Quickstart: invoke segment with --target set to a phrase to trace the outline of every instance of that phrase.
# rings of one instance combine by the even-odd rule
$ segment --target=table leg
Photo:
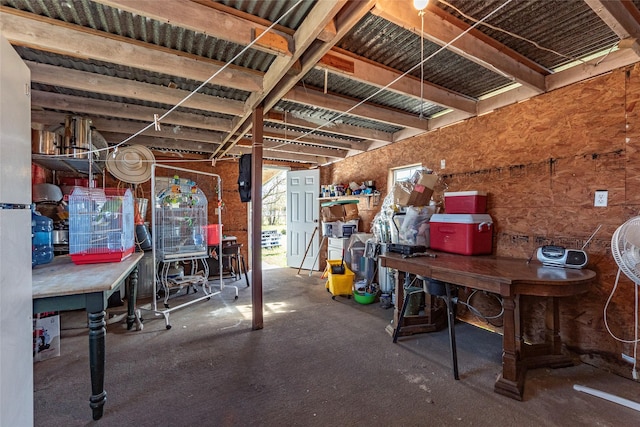
[[[520,362],[517,349],[516,332],[516,328],[519,323],[516,323],[516,297],[503,297],[504,310],[503,319],[504,323],[503,330],[503,338],[502,373],[499,375],[494,387],[494,391],[517,400],[522,400],[523,395],[525,370]]]
[[[89,326],[89,354],[92,394],[90,398],[90,406],[93,411],[93,419],[97,420],[101,418],[103,414],[104,405],[106,400],[106,392],[104,389],[104,380],[106,352],[105,344],[106,324],[104,319],[106,311],[102,310],[100,312],[88,312]]]
[[[136,320],[135,307],[137,298],[138,276],[138,268],[137,264],[130,274],[128,280],[128,293],[129,297],[128,304],[127,325],[127,329],[130,330]]]
[[[561,347],[562,343],[559,331],[560,324],[559,317],[559,306],[557,297],[551,297],[547,298],[546,325],[546,338],[551,346],[551,353],[554,355],[561,355]]]
[[[388,333],[393,336],[396,335],[395,330],[400,318],[401,305],[404,300],[404,290],[403,283],[405,279],[405,273],[401,271],[397,271],[395,275],[394,285],[395,289],[396,303],[394,304],[393,319],[389,325],[385,328]]]

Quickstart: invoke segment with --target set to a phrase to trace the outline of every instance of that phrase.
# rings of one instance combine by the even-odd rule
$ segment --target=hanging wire
[[[114,149],[114,150],[153,127],[158,131],[161,121],[192,97],[212,80],[219,75],[257,42],[268,33],[294,9],[304,1],[299,0],[275,21],[264,31],[260,34],[239,52],[229,61],[225,63],[222,67],[191,92],[175,105],[159,117],[156,113],[153,120],[146,126],[134,134],[126,138],[114,146],[89,151],[88,154]],[[51,157],[69,157],[70,155],[62,154],[64,155],[51,155]],[[211,159],[206,159],[207,163]]]
[[[382,87],[350,108],[334,117],[323,124],[305,133],[290,141],[283,142],[281,145],[288,144],[296,142],[309,135],[331,124],[337,120],[345,116],[352,111],[384,91],[409,74],[415,70],[424,63],[434,57],[441,52],[447,49],[465,35],[512,2],[513,0],[507,0],[507,1],[492,11],[444,45],[427,57],[421,60],[420,63],[415,65],[391,81],[386,86]]]

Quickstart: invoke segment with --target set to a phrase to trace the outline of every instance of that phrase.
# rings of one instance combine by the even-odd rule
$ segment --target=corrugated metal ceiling
[[[411,70],[410,74],[415,77],[420,78],[422,73],[419,65],[421,61],[421,41],[419,36],[401,27],[372,14],[369,14],[358,24],[339,42],[338,46],[355,54],[398,70],[404,72]],[[512,81],[435,44],[424,39],[424,80],[470,97],[477,98],[488,93],[509,85]]]
[[[331,41],[340,51],[385,69],[410,74],[412,89],[404,92],[382,88],[379,80],[369,84],[366,75],[351,75],[348,70],[336,72],[322,64],[296,76],[298,67],[292,66],[286,76],[294,76],[299,87],[351,99],[354,106],[365,99],[368,106],[401,117],[393,124],[387,123],[385,113],[373,119],[333,110],[330,99],[316,105],[285,95],[276,100],[274,110],[310,123],[309,128],[287,125],[287,129],[305,134],[317,123],[316,136],[351,142],[366,142],[359,131],[339,137],[330,129],[339,124],[384,135],[371,137],[380,141],[395,141],[394,134],[410,128],[414,132],[429,128],[418,117],[428,118],[454,111],[443,99],[452,98],[464,113],[473,115],[483,97],[512,86],[516,78],[483,61],[463,56],[420,37],[414,21],[409,25],[399,25],[377,14],[375,10],[361,12],[362,18],[343,34],[340,40]],[[526,66],[537,65],[535,73],[552,74],[557,68],[587,56],[614,48],[620,39],[604,20],[583,0],[453,0],[439,1],[431,0],[430,10],[442,15],[444,20],[459,21],[470,26],[500,8],[474,31],[482,33],[490,44]],[[70,30],[75,26],[111,34],[116,39],[142,46],[146,44],[161,47],[163,52],[227,64],[245,48],[238,40],[218,31],[216,38],[204,30],[199,32],[88,0],[0,0],[3,6],[58,21]],[[143,64],[120,65],[106,61],[83,59],[91,55],[80,53],[75,57],[17,45],[16,50],[27,61],[108,76],[191,92],[200,86],[201,81],[148,70]],[[262,28],[279,19],[286,11],[291,10],[275,28],[290,38],[312,13],[322,9],[327,3],[310,0],[193,0],[193,4],[204,5],[245,22],[247,27]],[[230,69],[243,69],[259,79],[285,56],[263,47],[249,48],[234,61]],[[173,106],[162,103],[34,83],[33,90],[168,110]],[[199,90],[204,95],[247,104],[262,93],[229,88],[221,78]],[[420,79],[437,89],[441,95],[437,102],[415,95]],[[180,107],[177,111],[234,121],[247,119],[216,112]],[[309,53],[319,49],[330,39],[332,29],[329,25],[320,39],[313,40]],[[365,2],[346,2],[344,13]],[[267,121],[267,126],[282,130],[285,125]],[[395,8],[404,2],[410,9],[411,0],[390,2]],[[344,16],[334,20],[337,32]],[[640,8],[640,0],[632,0],[636,8]],[[303,53],[297,65],[304,61],[307,53]],[[426,57],[422,68],[419,62]]]
[[[477,29],[549,70],[577,60],[594,52],[610,48],[620,40],[615,33],[607,26],[583,0],[541,1],[530,1],[514,0],[485,21],[495,29],[481,23]],[[449,0],[437,2],[437,6],[471,25],[482,19],[503,4],[505,0]],[[508,33],[519,35],[514,37]]]

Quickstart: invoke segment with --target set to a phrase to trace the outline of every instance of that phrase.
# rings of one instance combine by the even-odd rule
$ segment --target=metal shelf
[[[47,169],[52,170],[76,173],[88,175],[89,173],[90,160],[88,159],[67,158],[63,157],[56,157],[48,155],[38,154],[32,154],[32,161],[37,164]],[[91,168],[92,173],[97,174],[102,174],[104,170],[104,166],[103,162],[93,161]]]

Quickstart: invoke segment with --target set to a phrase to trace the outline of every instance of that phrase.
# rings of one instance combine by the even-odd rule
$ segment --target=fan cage
[[[616,229],[612,237],[611,244],[613,258],[621,271],[631,280],[637,285],[640,285],[640,244],[630,241],[629,236],[631,234],[640,236],[640,216],[629,220]]]

